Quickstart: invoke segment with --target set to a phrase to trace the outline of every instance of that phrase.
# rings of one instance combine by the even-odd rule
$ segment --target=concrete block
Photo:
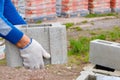
[[[108,75],[110,76],[106,75],[97,73],[90,71],[82,71],[81,74],[76,80],[120,80],[120,77],[112,76]]]
[[[8,66],[14,67],[23,66],[22,61],[22,57],[21,59],[20,54],[18,48],[9,42],[7,40],[5,43],[6,46],[5,51],[7,63]]]
[[[67,48],[66,50],[67,46],[66,38],[65,34],[66,36],[66,29],[63,27],[59,27],[61,26],[57,27],[53,27],[49,28],[50,35],[49,33],[50,37],[50,50],[52,54],[50,55],[52,56],[51,59],[51,63],[54,64],[61,64],[66,63],[67,59],[67,53],[66,55],[67,51]]]
[[[120,78],[118,77],[110,76],[106,76],[102,75],[100,76],[96,76],[96,80],[120,80]]]
[[[82,71],[81,74],[76,80],[96,80],[94,75],[95,75],[93,72],[89,71]]]
[[[66,41],[67,43],[66,36],[66,27],[60,24],[52,24],[52,26],[45,26],[33,25],[27,28],[23,27],[20,28],[20,30],[21,30],[27,35],[32,38],[36,39],[44,48],[48,52],[51,54],[51,59],[47,60],[44,59],[46,65],[47,64],[62,64],[67,62],[67,45]],[[6,51],[5,49],[6,53],[7,65],[12,67],[23,66],[22,63],[22,59],[19,54],[20,54],[18,48],[12,44],[10,42],[6,41]]]
[[[90,62],[94,64],[96,64],[107,67],[112,68],[116,70],[120,70],[120,43],[118,43],[102,40],[94,40],[90,42]]]
[[[85,72],[86,71],[90,71],[88,72],[92,71],[92,72],[106,75],[113,76],[120,77],[120,71],[117,70],[111,71],[104,70],[100,69],[96,69],[94,64],[90,64],[88,65],[83,68]]]

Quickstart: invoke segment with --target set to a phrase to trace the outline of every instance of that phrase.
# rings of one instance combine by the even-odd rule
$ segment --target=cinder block
[[[26,27],[21,27],[20,30],[21,30],[27,35],[32,38],[36,39],[44,48],[46,50],[51,54],[51,59],[47,60],[44,59],[46,65],[47,64],[62,64],[67,62],[67,47],[66,32],[66,27],[60,24],[52,24],[52,26],[46,26],[32,25],[32,27],[24,28]],[[13,67],[22,66],[22,59],[19,54],[20,54],[18,48],[12,44],[7,41],[6,42],[6,51],[5,49],[6,53],[7,65]]]
[[[113,71],[109,71],[100,69],[96,69],[95,66],[97,65],[90,64],[88,65],[83,68],[85,72],[86,71],[90,71],[95,73],[107,75],[112,76],[120,77],[120,71],[117,70]]]
[[[64,28],[60,26],[56,27],[50,27],[49,29],[50,41],[49,39],[50,43],[50,50],[52,54],[50,55],[52,56],[51,59],[51,63],[54,64],[62,64],[67,62],[67,48],[66,35],[65,37],[66,33],[66,28]]]
[[[82,71],[81,74],[76,80],[96,80],[95,73],[94,73],[91,71]]]
[[[109,75],[101,74],[90,71],[82,71],[81,74],[76,80],[120,80],[120,77],[113,76]]]
[[[18,48],[9,42],[7,40],[5,43],[6,46],[5,51],[7,63],[8,66],[15,67],[22,66],[23,65],[22,62],[22,58],[20,56]]]
[[[108,76],[103,75],[99,76],[96,76],[96,80],[120,80],[120,77]]]
[[[94,64],[96,64],[107,67],[112,68],[116,70],[120,70],[120,44],[118,43],[108,41],[102,40],[94,40],[90,42],[90,62]]]

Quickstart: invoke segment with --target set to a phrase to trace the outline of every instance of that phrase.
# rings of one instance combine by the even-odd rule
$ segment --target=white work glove
[[[43,57],[47,58],[48,60],[50,58],[50,54],[46,52],[43,48],[36,40],[32,39],[32,40],[31,44],[27,47],[23,49],[20,49],[21,56],[23,59],[23,63],[24,67],[31,69],[38,69],[41,68],[39,69],[44,68],[44,64]]]

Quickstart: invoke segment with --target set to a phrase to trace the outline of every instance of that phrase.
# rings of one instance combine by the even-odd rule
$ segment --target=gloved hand
[[[48,54],[36,40],[32,39],[32,41],[30,45],[23,49],[20,49],[21,56],[23,59],[23,63],[24,67],[32,69],[38,69],[41,68],[39,69],[44,68],[44,64],[43,57],[47,58],[48,60],[50,58],[50,54]]]

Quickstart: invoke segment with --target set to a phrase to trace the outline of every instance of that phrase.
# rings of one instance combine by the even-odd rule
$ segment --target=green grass
[[[78,26],[79,27],[75,27],[76,30],[78,31],[82,31],[82,28]]]
[[[86,52],[86,50],[87,52],[89,48],[88,44],[89,46],[89,40],[90,42],[89,38],[85,37],[81,37],[81,38],[77,40],[71,39],[70,42],[70,46],[69,55],[73,55],[73,54],[77,55],[81,55],[81,54]]]
[[[73,23],[67,23],[63,24],[65,25],[67,29],[73,26],[75,24]]]
[[[105,40],[107,36],[105,35],[107,34],[98,34],[100,35],[96,35],[91,38],[91,40],[98,39]]]
[[[85,24],[89,22],[86,20],[82,21],[81,23]]]
[[[97,39],[106,40],[117,42],[115,41],[119,40],[120,42],[120,27],[116,26],[111,30],[109,31],[103,31],[99,34],[98,34],[94,32],[90,35],[92,36],[90,37],[83,36],[76,40],[77,39],[72,39],[69,41],[70,45],[70,47],[68,51],[68,56],[74,56],[72,55],[76,56],[79,56],[80,60],[82,60],[84,62],[88,62],[89,58],[89,53],[88,55],[89,51],[90,41],[93,40]]]
[[[91,25],[94,25],[94,22],[91,22]]]
[[[41,24],[42,22],[43,21],[39,20],[35,23],[37,24]]]
[[[6,59],[2,59],[1,61],[0,59],[0,65],[6,65]]]
[[[96,35],[97,33],[93,31],[90,31],[90,35]]]
[[[115,13],[108,13],[104,14],[89,14],[84,17],[89,18],[99,17],[110,16],[117,16],[119,14]]]

